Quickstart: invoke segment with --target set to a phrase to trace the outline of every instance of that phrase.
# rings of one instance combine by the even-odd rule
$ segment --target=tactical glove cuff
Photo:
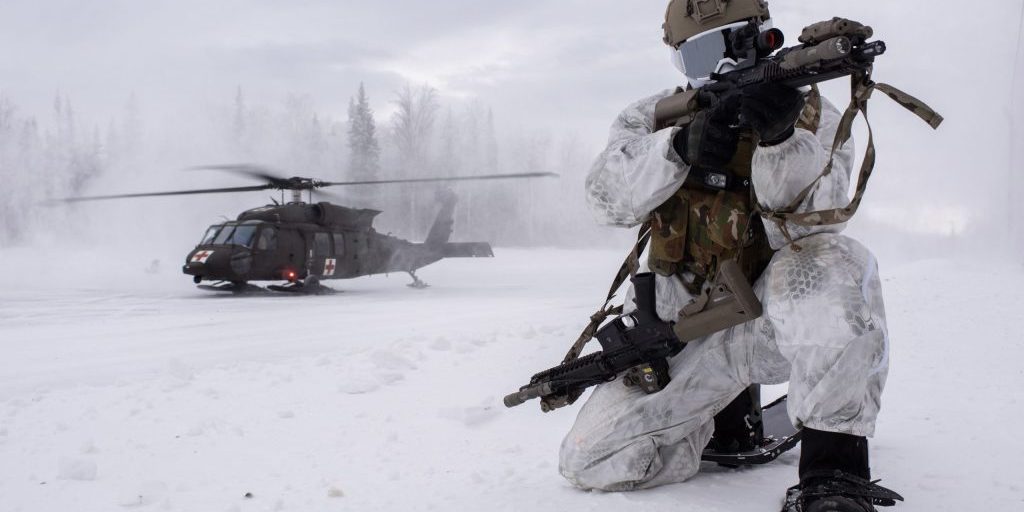
[[[736,116],[736,111],[731,109],[719,107],[714,109],[698,113],[690,124],[682,128],[675,136],[673,140],[673,146],[684,162],[692,166],[715,168],[720,168],[730,161],[735,153],[738,145],[739,137],[736,130],[729,125]]]
[[[760,137],[763,145],[775,145],[788,139],[794,133],[794,127],[804,108],[805,102],[804,94],[799,90],[779,84],[769,83],[749,87],[744,90],[740,108],[741,117]]]
[[[795,131],[795,126],[791,126],[790,128],[778,137],[772,140],[761,140],[759,145],[765,147],[769,147],[776,146],[783,143],[787,141],[794,135]]]

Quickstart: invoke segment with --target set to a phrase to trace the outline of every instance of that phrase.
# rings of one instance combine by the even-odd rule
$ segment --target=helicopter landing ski
[[[268,292],[268,289],[249,283],[234,283],[225,281],[221,281],[210,285],[204,284],[197,285],[199,289],[216,292],[227,293],[231,293],[236,295],[253,294],[264,294]]]
[[[282,285],[271,285],[266,288],[271,291],[294,294],[311,295],[329,295],[339,293],[337,290],[326,286],[321,283],[319,278],[315,276],[311,276],[303,281],[288,282]]]
[[[423,281],[416,275],[415,271],[410,271],[408,272],[413,281],[413,282],[408,284],[407,286],[414,289],[424,289],[429,287],[429,284]]]
[[[211,284],[200,284],[196,287],[201,290],[224,294],[253,296],[277,294],[279,293],[313,295],[329,295],[341,292],[324,285],[308,280],[302,282],[286,282],[282,284],[274,284],[263,287],[249,283],[240,283],[222,282]]]

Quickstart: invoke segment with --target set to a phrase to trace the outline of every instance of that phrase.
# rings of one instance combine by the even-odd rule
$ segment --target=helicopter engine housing
[[[318,224],[326,226],[337,226],[350,228],[363,229],[370,227],[374,218],[381,212],[377,210],[367,209],[357,209],[340,206],[324,202],[312,205],[311,211],[314,221]]]

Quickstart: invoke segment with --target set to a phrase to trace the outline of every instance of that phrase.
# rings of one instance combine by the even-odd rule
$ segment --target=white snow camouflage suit
[[[778,250],[753,287],[765,310],[760,318],[692,342],[670,362],[671,383],[661,392],[648,395],[617,380],[596,387],[561,446],[560,471],[576,487],[614,491],[640,489],[687,480],[698,472],[701,453],[714,431],[713,417],[750,384],[777,384],[789,381],[788,413],[792,422],[799,427],[871,437],[888,369],[888,342],[881,288],[873,255],[863,245],[839,233],[844,225],[813,227],[786,226],[803,251],[794,251],[776,225],[764,222],[771,247]],[[601,223],[626,227],[637,226],[680,188],[689,169],[672,147],[676,127],[654,131],[656,102],[674,92],[669,90],[630,105],[612,125],[609,144],[591,170],[586,183],[588,204]],[[841,116],[836,107],[823,98],[821,122],[817,134],[798,128],[791,138],[776,146],[756,148],[752,162],[752,183],[763,208],[786,208],[824,169]],[[833,171],[820,182],[797,210],[802,212],[844,207],[855,154],[852,139],[837,151]],[[658,316],[671,321],[691,297],[677,277],[656,276]],[[627,311],[632,304],[632,289],[626,296]]]

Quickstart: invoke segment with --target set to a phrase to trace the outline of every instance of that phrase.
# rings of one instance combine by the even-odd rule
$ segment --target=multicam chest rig
[[[756,200],[751,181],[753,152],[756,147],[756,136],[748,130],[742,130],[738,148],[732,160],[721,169],[691,168],[684,183],[674,195],[652,213],[650,223],[650,248],[648,262],[652,271],[665,276],[678,274],[692,295],[698,295],[706,282],[716,276],[721,262],[735,260],[748,281],[753,282],[766,267],[774,251],[770,248],[761,218],[757,213]],[[816,85],[807,93],[805,106],[796,126],[814,133],[818,130],[821,120],[822,100]],[[656,130],[675,125],[678,119],[671,117],[671,112],[658,109],[656,113]]]

